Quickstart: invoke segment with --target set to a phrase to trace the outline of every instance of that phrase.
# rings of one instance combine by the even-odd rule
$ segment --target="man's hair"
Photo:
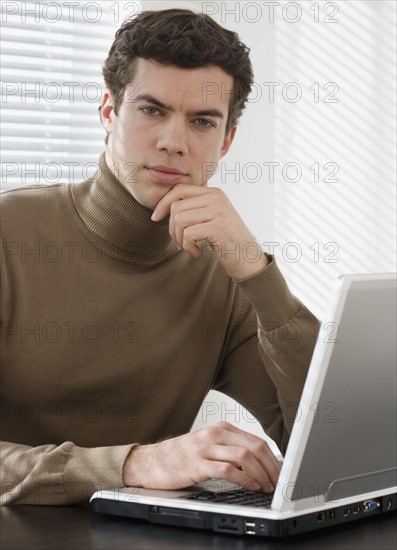
[[[253,81],[253,71],[249,56],[249,49],[239,39],[237,33],[223,28],[207,15],[184,9],[169,9],[158,11],[142,11],[134,18],[123,23],[116,34],[103,68],[104,80],[114,99],[114,109],[116,116],[122,103],[126,87],[134,80],[138,58],[156,61],[165,65],[175,65],[186,68],[191,68],[214,65],[219,67],[234,78],[233,90],[226,90],[227,97],[230,97],[228,118],[226,126],[226,134],[237,123],[244,109]]]

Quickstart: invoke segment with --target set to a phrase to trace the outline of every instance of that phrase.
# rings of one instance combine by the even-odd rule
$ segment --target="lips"
[[[149,174],[153,177],[152,178],[159,182],[169,184],[175,184],[181,181],[186,174],[180,170],[176,168],[170,167],[163,165],[157,165],[159,166],[148,167]]]

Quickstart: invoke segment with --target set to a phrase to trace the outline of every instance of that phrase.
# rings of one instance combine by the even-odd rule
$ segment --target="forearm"
[[[292,295],[273,259],[269,256],[270,264],[255,276],[237,283],[233,317],[230,321],[230,337],[225,343],[225,355],[222,359],[222,366],[212,387],[230,396],[241,404],[259,421],[266,432],[277,444],[281,451],[285,452],[295,419],[298,405],[308,371],[318,329],[318,321],[302,303]]]
[[[133,445],[91,448],[78,447],[71,442],[66,442],[59,445],[45,445],[34,447],[6,442],[1,442],[1,505],[17,504],[64,505],[87,499],[97,490],[122,486],[122,470],[124,462]]]
[[[319,327],[319,322],[311,312],[291,293],[274,260],[272,260],[268,267],[257,275],[239,283],[241,289],[253,307],[257,316],[258,324],[259,350],[268,374],[276,389],[284,426],[289,437],[294,422],[298,405],[310,363]]]

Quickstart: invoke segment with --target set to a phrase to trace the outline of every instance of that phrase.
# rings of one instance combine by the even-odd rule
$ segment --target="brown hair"
[[[106,85],[114,97],[114,109],[117,116],[127,85],[133,81],[137,58],[150,59],[166,65],[171,64],[186,68],[190,68],[213,65],[220,67],[234,79],[233,91],[230,95],[229,113],[226,128],[226,134],[236,125],[244,109],[253,81],[253,73],[249,55],[249,50],[239,39],[237,33],[223,28],[207,15],[184,9],[169,9],[158,11],[143,11],[131,20],[124,22],[117,32],[102,71]]]

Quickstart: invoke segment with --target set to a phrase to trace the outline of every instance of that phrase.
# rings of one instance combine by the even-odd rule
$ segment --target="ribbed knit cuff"
[[[89,499],[94,492],[104,489],[113,489],[117,491],[123,487],[122,475],[124,462],[131,450],[136,444],[92,448],[86,448],[74,446],[71,448],[69,456],[64,468],[64,488],[68,495],[68,501],[73,502]]]
[[[242,281],[236,283],[251,304],[255,311],[263,328],[271,330],[277,326],[283,325],[292,317],[293,317],[302,306],[301,302],[291,294],[286,282],[277,265],[274,257],[267,255],[270,262],[264,269],[257,274]]]

